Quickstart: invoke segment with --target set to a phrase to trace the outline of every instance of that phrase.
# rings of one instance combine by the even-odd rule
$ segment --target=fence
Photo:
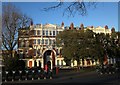
[[[2,80],[3,82],[12,81],[17,81],[30,80],[35,80],[39,79],[37,80],[44,79],[52,79],[52,71],[49,71],[47,72],[43,70],[20,70],[18,71],[4,71],[0,72],[0,75],[2,75]]]

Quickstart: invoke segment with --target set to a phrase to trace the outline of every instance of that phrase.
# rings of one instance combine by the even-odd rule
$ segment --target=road
[[[90,84],[94,85],[92,84],[99,85],[120,85],[120,76],[119,76],[120,74],[116,73],[117,74],[105,74],[101,75],[95,72],[96,71],[93,71],[84,73],[79,72],[75,72],[71,73],[67,72],[63,74],[59,74],[59,75],[53,77],[53,79],[49,79],[33,80],[22,81],[18,81],[3,83],[3,85],[8,84],[13,85],[22,84],[20,85],[25,84],[30,84],[28,85],[35,84],[52,84],[50,83],[55,84],[59,84],[57,83],[62,84],[62,83],[66,84],[71,83],[69,84],[73,83],[80,84],[80,83],[85,84]]]

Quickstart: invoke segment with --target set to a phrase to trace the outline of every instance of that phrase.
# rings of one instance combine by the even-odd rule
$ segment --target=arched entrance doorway
[[[48,69],[46,70],[50,70],[51,68],[51,63],[52,62],[48,61],[47,64]]]
[[[53,69],[51,68],[55,67],[55,52],[54,54],[53,50],[46,50],[43,55],[43,60],[44,70],[47,66],[48,69]]]

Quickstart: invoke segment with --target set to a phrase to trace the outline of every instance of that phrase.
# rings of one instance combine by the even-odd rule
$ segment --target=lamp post
[[[50,70],[50,79],[52,79],[52,70]]]
[[[35,75],[34,72],[36,71],[32,70],[32,80],[34,80]]]
[[[15,71],[12,71],[13,75],[12,81],[16,80],[15,79]]]
[[[40,80],[40,74],[41,70],[38,70],[38,80]]]
[[[24,71],[26,72],[26,79],[24,80],[28,80],[28,70]]]
[[[23,80],[22,79],[22,71],[19,71],[20,76],[19,81]]]
[[[1,77],[2,73],[0,70],[0,75]]]
[[[47,75],[47,73],[45,69],[44,71],[44,79],[46,79]]]
[[[7,82],[8,78],[8,71],[5,71],[6,75],[5,82]]]

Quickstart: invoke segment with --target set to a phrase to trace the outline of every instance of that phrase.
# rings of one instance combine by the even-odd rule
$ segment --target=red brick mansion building
[[[30,27],[26,28],[19,29],[18,36],[18,51],[20,59],[24,60],[26,64],[26,66],[32,68],[30,67],[39,66],[43,68],[44,68],[46,64],[47,65],[49,64],[51,69],[56,66],[62,66],[66,65],[66,64],[63,57],[62,58],[61,51],[62,47],[58,47],[55,45],[56,39],[56,35],[63,31],[65,29],[69,29],[69,27],[64,27],[64,23],[62,22],[61,26],[53,24],[46,24],[44,25],[40,24],[34,25],[32,21]],[[107,33],[111,34],[111,30],[107,29],[109,28],[103,27],[105,28],[99,27],[94,28],[93,26],[87,28],[94,31],[92,32],[99,33]],[[87,61],[85,58],[84,62],[84,66],[92,65],[96,65],[96,63],[92,63],[90,60],[88,65],[87,62]],[[75,61],[71,63],[71,65],[72,67],[77,66],[77,61]],[[70,26],[72,30],[73,27],[74,28],[73,22]],[[81,26],[83,25],[82,23]]]

